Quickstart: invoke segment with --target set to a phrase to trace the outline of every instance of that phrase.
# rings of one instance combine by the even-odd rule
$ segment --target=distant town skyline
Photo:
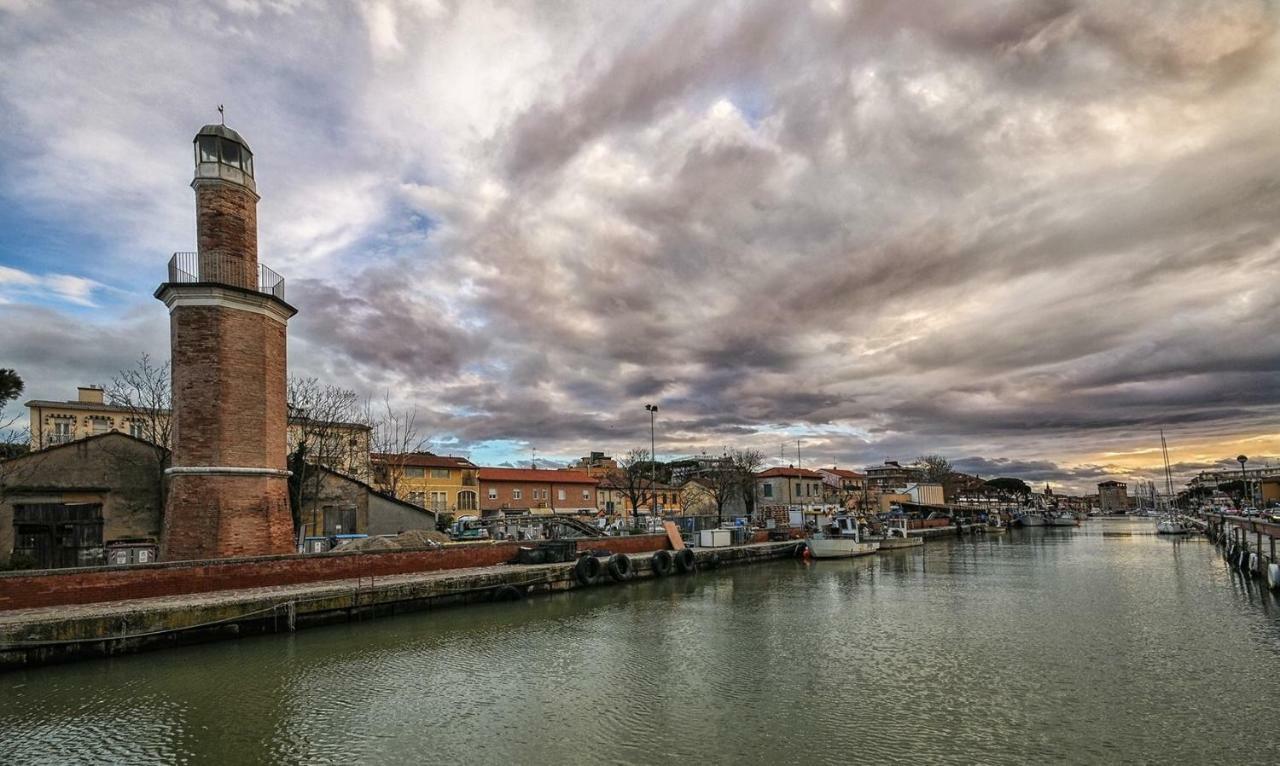
[[[1266,3],[870,3],[465,4],[372,2],[344,7],[244,0],[184,9],[143,3],[113,10],[0,0],[0,306],[0,362],[26,380],[24,398],[74,399],[76,385],[105,382],[143,353],[167,357],[166,309],[152,297],[170,252],[193,249],[190,137],[220,106],[256,152],[262,261],[283,274],[298,315],[290,324],[289,371],[414,406],[435,449],[491,465],[572,460],[588,452],[649,448],[648,403],[658,403],[656,450],[660,458],[751,446],[775,463],[794,462],[797,438],[805,465],[858,467],[938,452],[968,473],[1013,476],[1086,493],[1103,479],[1159,479],[1159,429],[1165,428],[1176,475],[1280,455],[1280,342],[1275,331],[1280,144],[1272,111],[1280,74],[1274,9]]]

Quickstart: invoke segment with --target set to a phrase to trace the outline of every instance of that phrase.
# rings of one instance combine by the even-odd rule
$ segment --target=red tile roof
[[[757,479],[779,477],[804,478],[822,479],[822,475],[815,471],[800,468],[788,467],[774,467],[754,474]]]
[[[482,467],[479,471],[479,481],[498,481],[597,485],[598,479],[588,476],[585,472],[566,470],[499,468]]]
[[[835,475],[844,478],[856,479],[865,478],[865,474],[855,471],[844,469],[840,469],[834,467],[821,469],[821,471]]]
[[[433,468],[474,469],[478,467],[465,458],[450,456],[441,456],[430,453],[412,453],[397,455],[393,454],[373,453],[370,460],[375,464],[390,464],[402,467],[407,466]]]

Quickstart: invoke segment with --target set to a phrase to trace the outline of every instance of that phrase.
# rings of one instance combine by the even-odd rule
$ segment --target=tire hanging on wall
[[[650,565],[653,572],[656,577],[662,577],[671,573],[674,565],[674,560],[670,552],[665,550],[661,550],[654,553],[650,560]]]
[[[1272,563],[1267,566],[1267,578],[1268,586],[1274,590],[1280,587],[1280,564]]]
[[[618,582],[622,582],[630,578],[633,573],[633,568],[629,558],[626,554],[618,553],[613,555],[608,559],[607,566],[608,572],[611,578]]]
[[[676,569],[681,573],[691,573],[696,571],[697,566],[696,557],[692,550],[687,548],[677,552],[675,559]]]
[[[522,600],[526,595],[524,591],[512,585],[507,585],[499,586],[495,591],[494,596],[494,600],[499,601],[509,601]]]
[[[602,570],[602,566],[599,559],[590,555],[579,557],[574,569],[574,575],[579,584],[584,585],[589,585],[593,583],[600,577]]]

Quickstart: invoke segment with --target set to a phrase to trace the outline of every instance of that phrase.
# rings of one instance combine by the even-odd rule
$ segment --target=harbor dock
[[[102,657],[259,634],[290,631],[313,626],[366,619],[473,602],[522,599],[531,596],[655,577],[652,551],[625,554],[632,570],[625,578],[610,577],[606,557],[599,557],[601,574],[586,584],[575,573],[576,562],[525,565],[507,564],[233,589],[78,604],[57,605],[0,611],[0,670],[50,664],[83,658]],[[699,569],[755,563],[796,555],[797,541],[754,543],[723,548],[689,549]],[[667,576],[684,576],[673,567]]]

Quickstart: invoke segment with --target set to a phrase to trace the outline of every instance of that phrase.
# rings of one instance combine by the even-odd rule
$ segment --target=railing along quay
[[[232,286],[272,295],[281,300],[285,299],[285,279],[264,264],[253,264],[239,256],[218,251],[208,252],[174,252],[168,264],[168,282],[182,284],[216,284]]]
[[[1204,516],[1208,526],[1206,533],[1223,551],[1224,556],[1231,566],[1249,575],[1263,578],[1271,589],[1280,589],[1280,560],[1277,556],[1277,540],[1280,536],[1280,523],[1244,517],[1215,513]]]

